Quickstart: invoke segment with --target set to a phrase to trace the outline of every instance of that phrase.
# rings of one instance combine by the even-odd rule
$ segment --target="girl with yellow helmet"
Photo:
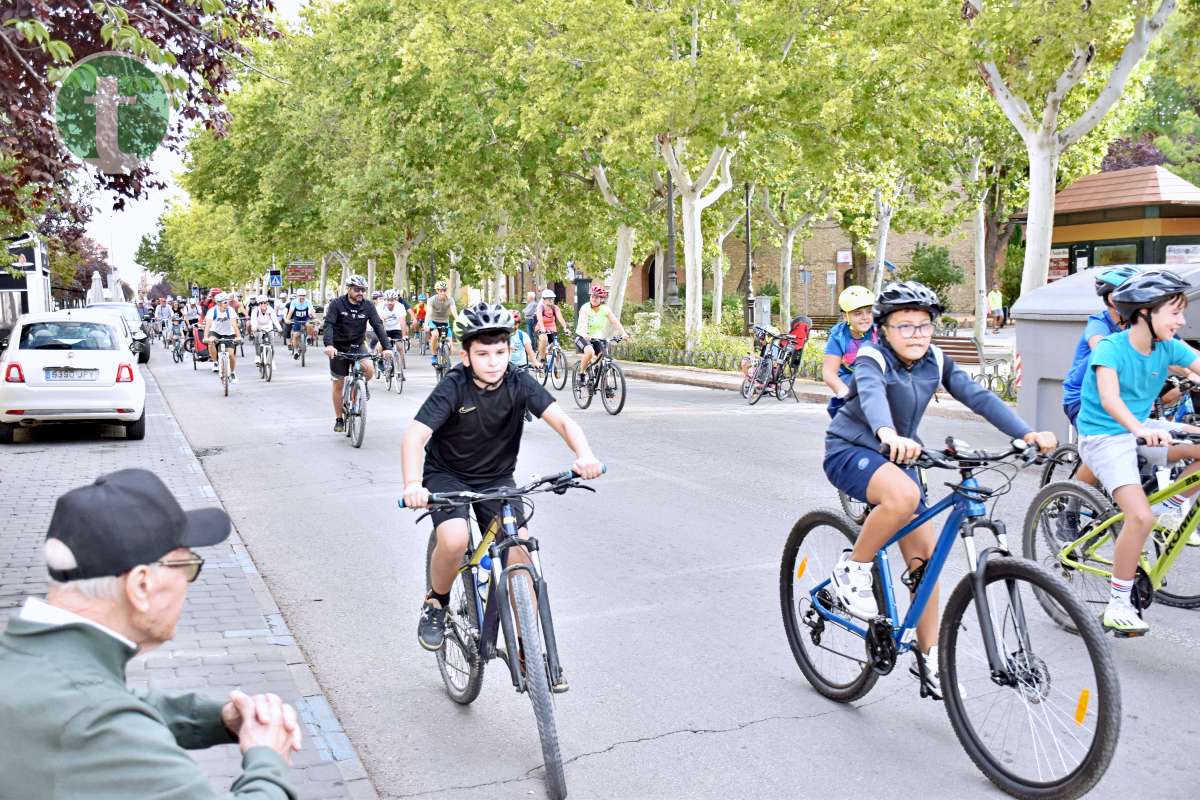
[[[824,382],[834,394],[829,403],[827,410],[831,418],[835,416],[849,392],[848,383],[852,377],[856,358],[861,344],[878,342],[878,333],[873,321],[872,311],[875,300],[873,293],[865,286],[853,285],[848,287],[839,295],[838,302],[845,319],[830,330],[824,353],[822,374]]]

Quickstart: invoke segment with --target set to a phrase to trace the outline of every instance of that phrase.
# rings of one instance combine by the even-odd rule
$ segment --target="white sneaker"
[[[1192,547],[1200,547],[1200,531],[1193,531],[1189,536],[1187,542],[1187,546]]]
[[[930,648],[930,652],[924,656],[926,671],[926,683],[923,688],[934,700],[942,700],[943,698],[940,682],[940,675],[938,671],[938,651],[936,645]],[[913,652],[914,658],[909,672],[920,680],[920,668],[915,648]]]
[[[1139,636],[1148,632],[1149,626],[1138,614],[1130,603],[1114,599],[1110,599],[1106,607],[1102,620],[1103,627],[1121,636]]]
[[[879,611],[873,592],[873,580],[871,566],[863,567],[851,563],[847,557],[843,556],[833,570],[831,583],[835,596],[852,615],[861,619],[868,620],[878,615]]]

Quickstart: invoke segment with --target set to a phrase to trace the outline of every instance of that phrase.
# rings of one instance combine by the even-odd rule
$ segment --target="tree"
[[[899,270],[898,276],[899,280],[912,280],[921,282],[933,290],[942,300],[945,307],[945,302],[951,288],[963,282],[965,275],[963,268],[951,261],[948,250],[945,246],[920,243],[913,250],[910,263]]]
[[[1175,10],[1177,0],[1139,0],[1123,3],[1084,2],[1054,4],[1039,10],[1035,27],[1030,25],[1030,10],[1022,5],[1009,6],[977,0],[963,0],[963,14],[968,23],[975,62],[986,87],[1024,142],[1029,161],[1029,204],[1022,292],[1044,285],[1048,272],[1058,166],[1062,153],[1090,132],[1119,101],[1134,71]],[[1064,125],[1063,117],[1070,109],[1073,120]]]

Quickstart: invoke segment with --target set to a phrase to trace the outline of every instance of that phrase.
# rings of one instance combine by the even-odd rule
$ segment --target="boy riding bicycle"
[[[462,345],[461,364],[449,370],[427,398],[403,435],[401,456],[404,481],[404,503],[407,508],[426,508],[431,492],[474,491],[516,485],[513,478],[527,409],[557,432],[577,456],[572,468],[585,479],[599,477],[602,469],[579,426],[567,417],[550,394],[526,371],[511,367],[510,337],[516,325],[512,313],[498,304],[479,303],[464,310],[454,319],[454,331]],[[435,652],[444,645],[445,615],[451,588],[469,541],[467,507],[435,510],[432,514],[437,540],[431,561],[430,590],[423,603],[418,628],[418,641],[423,648]],[[476,518],[482,530],[499,510],[500,503],[475,503]],[[519,537],[529,537],[522,506],[515,505]],[[505,553],[516,561],[528,561],[524,549],[514,547]]]
[[[872,320],[880,332],[879,344],[863,344],[856,354],[854,379],[826,434],[825,473],[834,487],[872,506],[852,552],[834,567],[831,586],[839,602],[854,616],[869,620],[880,613],[873,592],[872,563],[879,549],[923,508],[925,501],[916,469],[907,465],[923,451],[918,429],[924,412],[939,387],[944,387],[951,395],[1014,439],[1019,438],[1048,452],[1057,444],[1052,433],[1034,432],[995,395],[974,383],[969,375],[931,343],[934,324],[942,309],[934,291],[917,282],[888,283],[875,301]],[[931,557],[937,536],[929,522],[898,542],[907,566],[912,570]],[[936,590],[917,626],[917,648],[925,654],[926,664],[937,665],[938,602]],[[925,676],[934,699],[940,699],[939,677],[930,669]],[[890,448],[890,456],[881,455],[881,444]],[[918,665],[911,670],[920,677]]]
[[[1180,427],[1169,422],[1148,420],[1149,413],[1171,366],[1200,371],[1200,355],[1174,336],[1184,326],[1189,284],[1173,272],[1163,271],[1140,273],[1112,292],[1112,301],[1130,329],[1107,337],[1097,342],[1082,386],[1080,410],[1076,422],[1080,434],[1079,455],[1126,516],[1114,548],[1110,599],[1103,617],[1103,627],[1126,636],[1139,636],[1150,628],[1133,607],[1130,596],[1141,552],[1154,525],[1154,517],[1143,489],[1138,460],[1139,454],[1157,467],[1186,459],[1194,461],[1182,473],[1186,475],[1200,469],[1200,444],[1172,445],[1169,430]]]

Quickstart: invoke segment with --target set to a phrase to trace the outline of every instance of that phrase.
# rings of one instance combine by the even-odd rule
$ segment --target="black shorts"
[[[575,340],[575,345],[577,353],[583,353],[588,346],[592,346],[595,356],[601,356],[605,351],[607,343],[606,339],[589,339],[578,335]]]
[[[558,331],[550,332],[543,331],[542,334],[546,336],[548,345],[557,342],[558,336]]]
[[[458,476],[446,472],[430,471],[423,476],[423,486],[432,493],[463,491],[481,491],[485,489],[500,487],[514,487],[515,483],[511,475],[484,482],[468,483]],[[503,501],[487,501],[472,505],[480,533],[485,532],[493,517],[501,512]],[[431,518],[435,528],[447,520],[456,519],[468,520],[468,506],[432,511]],[[514,502],[513,506],[516,517],[516,523],[518,530],[526,525],[523,505]]]
[[[342,379],[348,376],[351,368],[351,360],[338,355],[336,355],[330,359],[330,371],[331,377],[336,380]],[[367,360],[371,357],[365,354],[362,360]],[[344,348],[336,348],[340,351]]]

